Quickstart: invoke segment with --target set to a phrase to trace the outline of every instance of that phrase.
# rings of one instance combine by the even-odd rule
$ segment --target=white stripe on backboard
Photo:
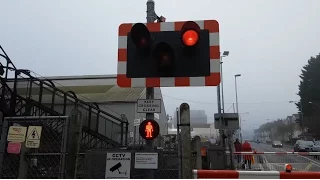
[[[204,86],[205,84],[205,77],[190,77],[190,86]]]
[[[127,36],[119,36],[118,39],[118,49],[127,49]]]
[[[195,21],[193,22],[197,23],[201,30],[205,29],[204,28],[204,21]]]
[[[126,72],[127,62],[123,61],[118,61],[118,68],[117,66],[118,69],[117,74],[126,74]]]
[[[163,77],[165,78],[160,78],[160,86],[164,86],[168,87],[175,86],[175,78],[173,77]]]
[[[211,73],[215,73],[220,72],[220,60],[218,59],[210,59],[210,71]]]
[[[146,79],[144,78],[131,78],[131,87],[145,87],[146,85]]]
[[[219,46],[219,33],[217,32],[213,33],[209,33],[209,38],[210,46]]]
[[[162,22],[164,23],[160,23],[160,31],[174,31],[175,27],[174,22]]]

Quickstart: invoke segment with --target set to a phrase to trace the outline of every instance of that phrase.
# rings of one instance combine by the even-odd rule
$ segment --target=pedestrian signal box
[[[139,133],[141,136],[143,138],[147,140],[152,140],[156,138],[159,134],[159,129],[160,131],[159,124],[154,120],[145,120],[140,124],[139,129]]]

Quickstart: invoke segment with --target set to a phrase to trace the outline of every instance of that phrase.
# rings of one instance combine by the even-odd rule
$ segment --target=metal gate
[[[33,116],[27,116],[25,117],[8,117],[4,118],[1,129],[0,160],[0,178],[4,179],[21,178],[25,179],[29,178],[34,179],[39,178],[44,179],[51,178],[49,179],[64,178],[65,170],[66,151],[68,130],[68,116],[45,116],[41,117]],[[8,131],[10,126],[21,126],[25,127],[34,126],[41,126],[42,128],[39,148],[26,148],[25,142],[21,142],[21,149],[19,154],[8,153],[8,143],[7,139]]]

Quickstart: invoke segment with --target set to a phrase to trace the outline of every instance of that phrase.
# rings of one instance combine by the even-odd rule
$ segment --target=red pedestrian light
[[[193,46],[197,44],[199,40],[200,26],[199,28],[198,24],[193,21],[189,21],[185,23],[184,24],[181,29],[181,37],[182,41],[185,46]]]
[[[154,120],[146,120],[142,122],[139,127],[139,133],[141,136],[143,138],[147,140],[152,140],[156,138],[159,134],[159,124]]]

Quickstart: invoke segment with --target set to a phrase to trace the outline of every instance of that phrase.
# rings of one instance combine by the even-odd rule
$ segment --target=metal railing
[[[4,75],[0,76],[1,82],[1,101],[1,110],[5,116],[48,115],[68,115],[75,106],[80,110],[85,118],[83,125],[85,126],[84,130],[88,133],[101,135],[117,144],[122,145],[127,144],[128,124],[129,124],[124,114],[111,113],[101,110],[96,103],[86,102],[78,98],[74,92],[70,91],[66,92],[56,87],[52,81],[47,79],[40,79],[32,76],[29,70],[17,69],[1,46],[2,53],[0,55],[5,61],[5,63],[1,63],[1,69],[4,69],[5,73]],[[14,72],[14,78],[9,79],[9,73]]]
[[[294,171],[320,171],[320,152],[236,152],[232,154],[236,161],[236,165],[239,170],[243,168],[243,160],[248,158],[252,162],[251,166],[251,170],[268,171],[276,171],[283,170],[284,165],[288,163],[292,165]]]

